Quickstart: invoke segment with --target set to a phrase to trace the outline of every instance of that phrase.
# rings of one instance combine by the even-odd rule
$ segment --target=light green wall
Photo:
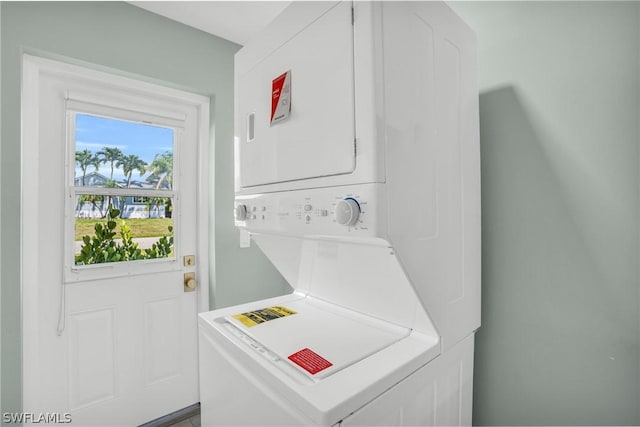
[[[639,278],[639,110],[640,78],[638,58],[640,52],[638,2],[451,2],[451,6],[476,31],[479,43],[479,67],[483,222],[483,279],[482,326],[477,335],[474,394],[474,425],[640,425]]]
[[[2,348],[1,329],[2,331],[1,300],[2,300],[1,295],[2,293],[0,288],[0,411],[2,407],[2,380],[1,382],[2,375],[1,371],[2,361]],[[0,7],[0,82],[2,81],[2,60],[1,56],[2,36],[2,7]],[[0,175],[0,224],[2,224],[2,196],[2,186],[1,184],[2,180]],[[2,125],[1,127],[2,119],[2,106],[0,101],[0,136],[2,135]],[[0,100],[2,99],[2,86],[0,83]],[[1,253],[1,243],[0,246],[0,261],[2,258]],[[2,267],[0,262],[0,277]],[[0,243],[1,241],[1,226],[0,229]],[[1,163],[1,151],[0,149],[0,165]]]
[[[638,60],[640,45],[638,3],[554,2],[453,2],[452,7],[478,32],[479,45],[483,212],[483,324],[477,336],[474,423],[485,425],[593,425],[640,424],[640,336],[638,251],[639,185],[638,130],[640,82]],[[222,306],[279,293],[287,287],[258,251],[237,249],[237,232],[232,225],[232,56],[238,46],[122,3],[0,3],[1,80],[2,84],[0,174],[2,344],[2,411],[20,410],[19,260],[19,93],[21,49],[77,59],[212,96],[212,144],[215,137],[216,306]]]
[[[1,222],[0,231],[1,239],[2,365],[2,411],[17,411],[21,410],[20,381],[20,287],[19,283],[20,175],[20,64],[22,52],[38,53],[55,58],[65,57],[75,62],[95,64],[97,68],[105,67],[124,74],[211,96],[212,102],[212,125],[211,129],[212,159],[215,153],[215,211],[215,224],[211,223],[212,233],[215,225],[215,273],[216,307],[257,298],[280,294],[286,288],[283,281],[257,249],[242,250],[238,249],[238,234],[233,225],[233,55],[240,46],[158,16],[123,2],[75,2],[71,3],[39,2],[23,3],[1,2],[1,120],[4,125],[1,130]]]

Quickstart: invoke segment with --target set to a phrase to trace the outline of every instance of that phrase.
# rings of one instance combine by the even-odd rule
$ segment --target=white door
[[[197,313],[208,309],[208,273],[207,186],[209,100],[205,97],[27,55],[23,60],[22,161],[23,411],[35,414],[57,414],[59,420],[71,420],[74,425],[138,425],[198,402]],[[191,276],[197,284],[195,292],[184,284]],[[110,221],[106,206],[111,206],[117,217]],[[160,230],[151,230],[151,223],[159,224]],[[115,236],[104,234],[112,228]]]

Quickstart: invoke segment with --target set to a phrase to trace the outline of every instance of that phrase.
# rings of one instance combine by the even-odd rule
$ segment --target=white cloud
[[[105,146],[117,148],[121,150],[126,150],[128,146],[126,145],[111,144],[107,144],[95,142],[76,141],[76,150],[89,149],[101,149],[105,147]]]

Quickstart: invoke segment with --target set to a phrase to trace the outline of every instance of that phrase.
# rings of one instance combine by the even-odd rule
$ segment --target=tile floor
[[[200,414],[199,414],[174,424],[172,424],[168,427],[201,427]]]

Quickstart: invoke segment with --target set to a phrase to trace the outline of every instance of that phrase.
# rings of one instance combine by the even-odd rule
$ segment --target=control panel
[[[299,190],[255,195],[237,196],[235,203],[235,216],[236,226],[255,232],[276,232],[285,234],[376,237],[378,225],[378,209],[381,187],[375,183],[365,185]]]

